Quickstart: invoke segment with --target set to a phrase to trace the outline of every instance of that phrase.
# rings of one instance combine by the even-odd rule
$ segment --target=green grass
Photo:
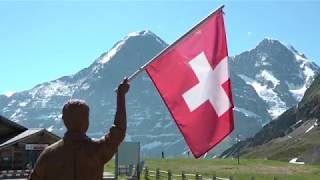
[[[160,170],[168,171],[169,169],[175,174],[181,174],[182,171],[189,174],[198,172],[205,178],[212,178],[212,175],[215,175],[219,177],[228,177],[232,176],[236,180],[250,180],[253,175],[257,180],[273,180],[273,177],[277,177],[280,180],[320,180],[320,165],[296,165],[285,162],[276,161],[268,160],[246,159],[240,159],[240,165],[237,164],[237,160],[233,159],[214,159],[208,160],[202,159],[198,160],[190,158],[191,159],[181,158],[176,158],[174,159],[167,159],[163,160],[159,159],[149,159],[145,160],[145,167],[148,167],[149,170],[156,170],[156,168],[160,168]],[[105,166],[105,170],[110,172],[114,172],[114,161],[111,161]],[[180,177],[176,177],[173,179],[181,179]],[[190,179],[194,179],[194,177],[189,177]]]
[[[286,161],[286,162],[294,158],[305,159],[313,159],[312,163],[320,162],[319,156],[320,152],[317,152],[317,148],[319,145],[320,132],[320,128],[315,128],[314,130],[306,134],[304,132],[300,135],[294,138],[288,138],[284,137],[275,139],[265,144],[247,150],[242,152],[241,157],[245,159],[264,159]]]

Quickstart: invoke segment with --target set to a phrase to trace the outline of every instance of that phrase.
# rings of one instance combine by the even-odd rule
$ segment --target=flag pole
[[[218,11],[224,8],[224,5],[220,5],[219,7],[212,12],[206,17],[199,22],[184,34],[175,41],[170,45],[164,49],[155,56],[153,58],[143,65],[137,70],[127,78],[129,82],[139,75],[148,65],[156,59],[162,54],[166,52],[175,45],[181,40],[190,34],[193,30],[197,28],[204,22]]]

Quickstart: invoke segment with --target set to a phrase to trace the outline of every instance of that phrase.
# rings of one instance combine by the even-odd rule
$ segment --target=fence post
[[[234,180],[232,175],[231,177],[230,175],[229,180]]]
[[[181,175],[182,179],[182,180],[186,180],[185,172],[183,170],[182,172],[182,177]]]
[[[200,172],[196,172],[195,180],[196,179],[197,180],[201,180],[202,178],[200,174],[198,173]]]
[[[212,176],[212,180],[216,180],[216,175],[215,174]]]
[[[156,170],[156,180],[160,180],[160,169],[158,167]]]
[[[145,170],[144,179],[148,180],[149,178],[149,176],[148,167],[145,167]]]
[[[168,170],[168,180],[172,180],[172,174],[171,170]]]

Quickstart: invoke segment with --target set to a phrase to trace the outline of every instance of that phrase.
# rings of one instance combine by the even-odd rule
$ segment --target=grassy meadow
[[[198,172],[202,175],[203,179],[210,178],[214,175],[218,177],[228,178],[232,176],[234,180],[251,180],[251,177],[255,176],[255,180],[273,180],[275,176],[279,180],[320,180],[320,165],[301,165],[291,164],[284,162],[269,160],[247,159],[240,159],[240,165],[238,165],[236,159],[210,159],[176,158],[171,159],[146,159],[144,167],[148,167],[149,171],[155,171],[157,167],[158,168],[163,171],[171,170],[173,174],[179,174],[183,171],[187,174],[194,174]],[[114,172],[114,161],[110,161],[109,163],[105,165],[105,170],[109,172]],[[187,176],[188,179],[194,179],[194,176]],[[175,179],[181,179],[181,177],[172,176]],[[144,172],[142,172],[142,178],[144,178]],[[153,176],[149,179],[155,179]],[[160,179],[166,179],[164,177]],[[152,172],[148,174],[153,174]]]

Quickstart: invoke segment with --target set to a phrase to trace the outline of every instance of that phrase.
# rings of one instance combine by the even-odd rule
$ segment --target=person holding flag
[[[110,133],[105,136],[101,141],[95,142],[85,135],[89,124],[89,108],[83,101],[72,101],[66,104],[63,109],[63,120],[68,130],[63,139],[50,146],[41,154],[29,179],[31,180],[82,179],[102,179],[103,168],[104,164],[111,159],[125,135],[126,127],[125,95],[129,88],[128,82],[138,75],[141,71],[146,70],[160,94],[172,116],[190,148],[191,151],[196,158],[200,157],[220,142],[231,133],[234,127],[233,118],[233,106],[231,89],[231,85],[228,68],[228,55],[223,15],[222,6],[221,6],[180,38],[152,59],[122,83],[119,86],[117,92],[117,111],[114,123],[115,127],[111,128]]]
[[[66,103],[63,108],[62,118],[67,130],[63,138],[57,142],[49,146],[41,153],[31,174],[28,180],[102,180],[104,168],[104,164],[110,160],[117,151],[118,147],[123,140],[125,136],[127,126],[125,100],[125,96],[129,89],[129,85],[126,78],[119,86],[117,92],[117,109],[114,121],[114,124],[108,133],[101,139],[97,141],[89,138],[86,134],[89,124],[89,106],[82,100],[71,100]]]

